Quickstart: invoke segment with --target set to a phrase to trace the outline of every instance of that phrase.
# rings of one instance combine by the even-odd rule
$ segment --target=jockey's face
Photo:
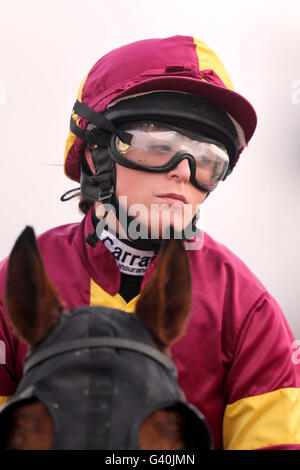
[[[182,231],[188,225],[195,215],[199,206],[204,200],[207,194],[194,187],[190,181],[190,167],[187,159],[180,162],[174,169],[164,173],[153,173],[130,169],[116,163],[116,196],[121,204],[125,201],[129,215],[136,217],[146,226],[151,233],[158,233],[161,237],[170,224],[178,231]]]

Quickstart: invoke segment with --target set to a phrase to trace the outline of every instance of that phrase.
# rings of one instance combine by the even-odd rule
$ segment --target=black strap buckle
[[[125,143],[130,144],[132,137],[132,135],[126,132],[116,128],[114,124],[102,114],[95,111],[83,103],[77,100],[74,105],[72,112],[86,119],[91,123],[94,124],[95,128],[85,132],[80,129],[78,132],[80,134],[84,132],[87,141],[90,136],[90,144],[102,144],[103,140],[109,144],[110,139],[111,135],[115,134]],[[74,134],[78,135],[75,130]]]
[[[108,200],[110,201],[112,196],[114,192],[114,188],[113,187],[109,189],[104,191],[101,190],[100,193],[99,202],[107,201]]]

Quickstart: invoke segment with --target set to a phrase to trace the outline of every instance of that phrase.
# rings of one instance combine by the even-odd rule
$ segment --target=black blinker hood
[[[0,414],[1,444],[2,449],[6,444],[5,432],[10,411],[16,404],[35,399],[42,401],[50,412],[54,426],[54,437],[51,448],[59,450],[78,449],[106,450],[125,449],[140,449],[139,436],[139,428],[144,419],[152,412],[169,407],[174,407],[182,412],[187,420],[185,437],[187,449],[212,449],[211,435],[205,420],[201,413],[188,403],[183,393],[178,387],[176,367],[168,358],[153,347],[153,341],[150,334],[135,315],[103,307],[80,307],[72,310],[62,312],[59,323],[45,340],[38,344],[24,363],[24,374],[14,396],[3,409]]]

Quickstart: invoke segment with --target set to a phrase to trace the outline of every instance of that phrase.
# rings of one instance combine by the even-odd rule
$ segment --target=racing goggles
[[[157,173],[167,172],[173,169],[184,159],[188,159],[191,175],[190,180],[193,185],[198,189],[210,192],[215,189],[219,181],[225,179],[229,164],[229,158],[225,146],[209,138],[200,136],[195,137],[195,134],[189,133],[189,135],[180,129],[172,127],[168,127],[164,124],[146,122],[128,125],[121,129],[132,135],[130,144],[122,142],[119,137],[114,136],[112,140],[111,151],[111,156],[113,160],[123,166],[133,169]]]

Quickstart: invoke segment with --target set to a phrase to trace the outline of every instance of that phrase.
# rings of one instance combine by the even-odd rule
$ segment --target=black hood
[[[139,429],[142,422],[151,412],[173,405],[187,415],[189,432],[186,440],[188,449],[210,449],[212,444],[210,434],[204,418],[194,407],[188,404],[183,393],[178,386],[176,368],[169,358],[155,349],[151,335],[135,315],[102,307],[80,307],[69,311],[62,311],[59,323],[47,338],[37,345],[24,363],[24,375],[13,398],[3,409],[0,415],[2,429],[4,429],[7,413],[15,403],[35,397],[46,405],[53,419],[55,432],[51,449],[139,449]]]

